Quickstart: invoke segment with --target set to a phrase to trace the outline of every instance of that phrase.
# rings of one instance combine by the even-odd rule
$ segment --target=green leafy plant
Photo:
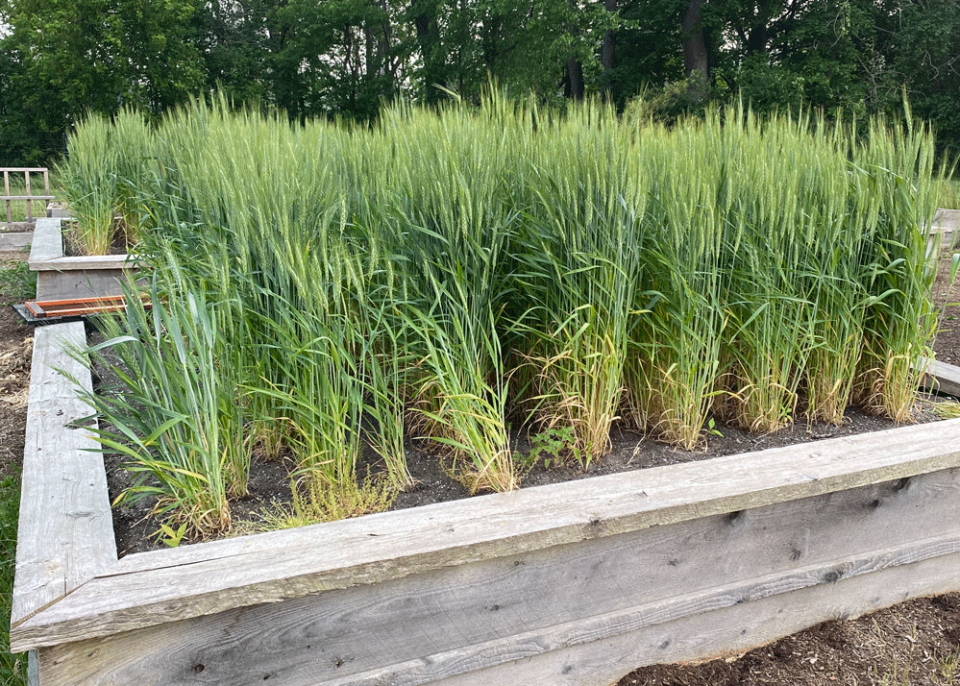
[[[37,273],[30,270],[26,261],[11,263],[0,266],[0,291],[5,305],[21,303],[36,297],[36,291]]]
[[[117,207],[118,157],[114,143],[115,129],[108,120],[96,114],[89,114],[76,128],[69,138],[67,159],[56,169],[72,214],[77,223],[71,238],[83,253],[100,255],[108,253],[115,234],[114,217]]]
[[[169,525],[165,523],[160,523],[160,528],[155,534],[160,541],[165,545],[172,548],[179,547],[187,532],[188,528],[188,522],[181,522],[179,527],[175,530]]]
[[[242,435],[244,414],[232,376],[237,370],[220,355],[217,322],[218,310],[201,296],[168,290],[161,299],[156,276],[152,288],[152,309],[148,310],[133,293],[129,293],[126,314],[101,321],[108,340],[88,349],[118,380],[118,386],[84,396],[113,429],[99,431],[99,442],[129,459],[128,469],[138,476],[137,484],[120,496],[120,500],[156,497],[156,512],[176,524],[187,523],[187,533],[203,536],[230,529],[229,495],[245,495],[248,471],[247,444]],[[117,357],[112,360],[103,354],[108,350]]]
[[[960,402],[950,400],[948,401],[937,402],[933,404],[932,409],[935,415],[942,419],[953,419],[960,418]]]
[[[27,654],[12,655],[9,650],[9,638],[11,603],[14,580],[16,543],[20,495],[19,474],[7,473],[0,477],[0,682],[8,686],[20,686],[26,684]]]
[[[559,426],[546,429],[535,434],[531,435],[528,461],[531,467],[539,460],[543,461],[545,467],[558,466],[569,463],[572,459],[582,470],[586,470],[590,464],[590,455],[581,450],[573,426]]]
[[[711,417],[707,423],[707,433],[712,436],[723,437],[723,434],[716,427],[715,419]]]

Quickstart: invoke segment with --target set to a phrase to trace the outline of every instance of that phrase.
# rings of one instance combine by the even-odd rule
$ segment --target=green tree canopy
[[[384,102],[399,97],[431,103],[455,93],[476,100],[491,77],[513,94],[533,93],[545,102],[602,93],[622,107],[641,92],[671,115],[716,100],[742,99],[760,111],[801,107],[838,108],[858,116],[899,110],[905,89],[916,113],[933,121],[946,143],[960,150],[960,8],[957,0],[508,0],[8,0],[0,8],[0,91],[0,152],[8,162],[39,159],[62,148],[63,133],[88,109],[110,116],[126,103],[156,116],[190,96],[221,89],[237,104],[256,102],[286,111],[293,118],[324,116],[370,121]]]
[[[3,112],[21,127],[35,126],[38,136],[59,138],[86,110],[112,115],[124,104],[158,115],[198,90],[204,80],[199,48],[190,40],[190,22],[196,8],[191,0],[9,0],[1,18],[11,29],[2,44],[3,61],[11,67],[4,93]]]

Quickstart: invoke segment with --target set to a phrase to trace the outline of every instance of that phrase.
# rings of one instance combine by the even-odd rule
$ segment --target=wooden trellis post
[[[2,199],[5,205],[5,221],[0,222],[0,227],[8,230],[18,224],[31,224],[35,222],[33,203],[42,201],[44,209],[43,216],[50,201],[55,198],[50,194],[49,173],[47,168],[10,167],[12,168],[0,168],[3,174],[4,192]],[[10,174],[20,174],[24,175],[24,195],[11,195]],[[14,201],[26,201],[26,221],[13,221],[13,205]],[[31,187],[31,174],[43,174],[43,195],[33,195]]]

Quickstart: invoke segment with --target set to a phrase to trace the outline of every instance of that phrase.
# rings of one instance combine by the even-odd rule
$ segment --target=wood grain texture
[[[31,245],[33,238],[33,230],[22,231],[4,232],[0,233],[0,251],[19,251]],[[28,227],[32,229],[32,224]]]
[[[506,662],[494,667],[431,682],[431,686],[515,686],[520,683],[547,686],[608,686],[638,667],[653,664],[694,661],[739,654],[825,621],[852,618],[914,598],[953,592],[960,588],[956,572],[960,567],[960,555],[950,555],[828,584],[812,586],[789,593],[731,606],[701,615],[686,617],[666,624],[647,627],[597,642],[562,647],[554,651]],[[379,681],[370,679],[368,685],[388,686],[391,682],[389,675]],[[343,682],[331,682],[328,686],[343,686]]]
[[[960,470],[953,469],[900,481],[770,505],[732,515],[717,515],[453,568],[439,569],[373,586],[334,592],[210,616],[51,649],[49,684],[121,684],[136,679],[144,684],[225,684],[251,686],[267,676],[273,684],[381,684],[410,686],[575,645],[600,641],[652,626],[737,605],[960,552]]]
[[[122,286],[127,272],[136,271],[136,264],[129,255],[83,256],[65,256],[61,230],[61,218],[39,218],[37,222],[28,262],[30,269],[38,274],[36,299],[40,301],[120,295],[123,291]]]
[[[960,398],[960,367],[937,361],[921,358],[921,363],[926,371],[922,380],[922,385],[931,390]]]
[[[122,254],[118,255],[92,255],[64,256],[53,259],[31,263],[31,269],[47,269],[59,271],[104,270],[128,268],[132,265],[133,259],[130,255]]]
[[[450,567],[768,505],[949,468],[960,465],[960,419],[851,437],[555,485],[266,534],[130,556],[39,615],[13,629],[10,639],[22,649],[73,641],[328,591],[372,584],[440,568]]]
[[[117,296],[123,294],[123,284],[126,277],[124,269],[89,269],[82,271],[57,271],[49,270],[37,271],[36,301],[42,301]]]
[[[62,257],[64,252],[61,234],[61,220],[54,218],[37,218],[34,230],[34,240],[32,244],[28,263],[31,269],[36,265]]]
[[[90,408],[80,400],[67,376],[73,376],[90,389],[90,372],[82,363],[62,353],[65,347],[84,345],[85,335],[82,322],[36,328],[27,419],[12,618],[12,625],[16,626],[115,564],[117,559],[102,456],[92,450],[97,446],[84,428],[71,428],[71,423],[90,414]]]

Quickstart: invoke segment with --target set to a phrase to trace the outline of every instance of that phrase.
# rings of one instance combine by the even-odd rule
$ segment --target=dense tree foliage
[[[23,146],[21,156],[32,157],[54,151],[62,142],[63,132],[87,109],[112,115],[123,105],[135,106],[156,116],[199,89],[204,81],[200,49],[191,39],[187,29],[195,11],[193,0],[7,0],[3,21],[13,29],[1,42],[5,76],[0,109],[4,120],[3,142],[10,135]],[[16,133],[9,134],[6,125],[8,121]]]
[[[760,110],[809,107],[838,108],[857,116],[897,109],[906,91],[916,113],[934,121],[947,145],[960,149],[960,0],[445,0],[7,0],[0,8],[0,153],[6,163],[37,161],[61,151],[64,132],[88,109],[110,115],[131,104],[156,116],[192,95],[221,88],[236,102],[258,102],[285,110],[291,117],[334,116],[364,121],[375,117],[383,101],[399,97],[433,103],[454,93],[476,99],[491,76],[513,93],[533,93],[546,103],[601,93],[621,106],[642,93],[651,113],[669,118],[713,100],[744,99]]]

